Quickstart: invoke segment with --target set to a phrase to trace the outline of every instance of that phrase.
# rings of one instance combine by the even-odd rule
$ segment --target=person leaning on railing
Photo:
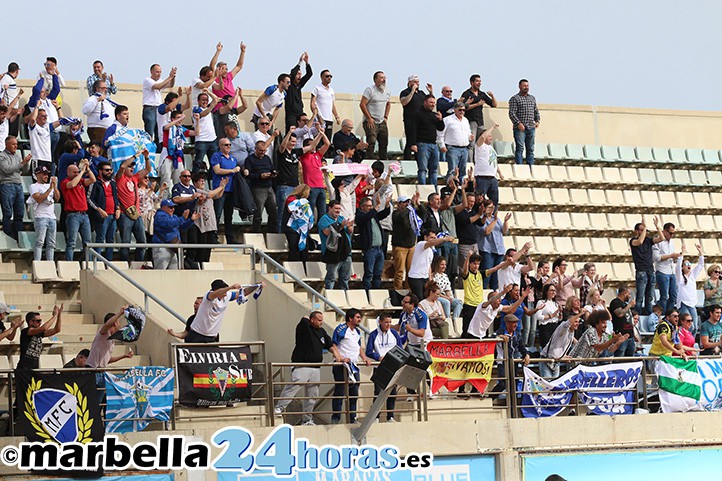
[[[649,352],[650,356],[666,356],[677,355],[687,360],[687,356],[680,341],[678,324],[679,316],[677,309],[668,309],[664,318],[660,319],[660,322],[656,329],[651,348]]]
[[[610,357],[628,337],[628,335],[617,333],[611,336],[605,332],[607,323],[611,318],[609,311],[605,309],[592,312],[587,319],[587,323],[589,326],[570,353],[570,357],[585,359],[601,357]]]

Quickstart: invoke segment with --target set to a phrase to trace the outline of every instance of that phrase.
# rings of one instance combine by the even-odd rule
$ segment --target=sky
[[[540,104],[569,104],[691,110],[721,110],[722,98],[708,91],[722,73],[716,54],[722,41],[722,2],[711,0],[680,3],[667,0],[469,1],[435,1],[397,2],[380,0],[299,2],[243,0],[212,2],[152,0],[50,2],[35,0],[20,0],[14,10],[15,21],[4,21],[5,39],[0,57],[0,69],[15,60],[21,65],[21,78],[36,77],[47,55],[58,57],[59,69],[66,80],[85,80],[92,72],[92,61],[100,58],[118,82],[140,84],[152,63],[160,63],[167,74],[172,66],[178,67],[178,85],[189,85],[201,67],[209,62],[219,40],[225,45],[220,59],[235,65],[241,40],[248,46],[244,69],[236,79],[236,85],[248,89],[261,89],[275,82],[279,73],[290,71],[303,51],[308,51],[315,76],[304,89],[310,91],[318,81],[317,74],[326,67],[334,74],[332,86],[337,93],[362,93],[377,69],[385,71],[393,95],[405,88],[408,75],[418,74],[422,84],[432,83],[438,96],[443,84],[452,86],[455,98],[468,87],[468,77],[475,72],[482,76],[484,90],[492,90],[499,100],[506,100],[517,92],[518,79],[529,78],[530,90]],[[30,27],[34,13],[43,12],[41,26]]]

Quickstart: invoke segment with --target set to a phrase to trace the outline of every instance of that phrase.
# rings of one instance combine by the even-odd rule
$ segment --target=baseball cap
[[[177,205],[170,199],[166,199],[161,202],[161,208],[166,207],[173,207]]]
[[[37,167],[36,168],[34,171],[35,174],[41,173],[45,173],[49,174],[50,172],[50,171],[46,166],[42,165]]]
[[[0,303],[0,314],[7,314],[11,313],[11,311],[9,307],[4,303]]]
[[[215,291],[216,290],[228,287],[228,284],[224,281],[220,279],[217,279],[212,282],[211,286],[211,290]]]
[[[404,202],[409,202],[410,200],[410,198],[409,197],[405,195],[402,195],[398,197],[397,202],[401,203]]]
[[[409,82],[419,80],[419,77],[417,75],[413,74],[408,77],[407,82]]]

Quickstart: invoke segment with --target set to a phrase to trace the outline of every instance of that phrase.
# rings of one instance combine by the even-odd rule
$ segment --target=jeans
[[[462,306],[463,304],[461,300],[456,298],[452,298],[452,300],[449,300],[444,297],[439,297],[438,299],[440,302],[444,311],[445,317],[455,319],[461,316]]]
[[[204,160],[204,156],[209,159],[219,150],[215,141],[195,141],[195,155],[192,169],[194,173],[203,170],[208,170],[207,165]]]
[[[513,134],[515,141],[515,164],[523,164],[523,158],[524,150],[526,147],[526,163],[530,166],[534,164],[534,148],[535,128],[526,127],[523,132],[515,127],[513,130]]]
[[[324,280],[326,289],[333,289],[337,280],[338,280],[340,289],[345,290],[350,289],[348,284],[351,275],[352,259],[350,254],[346,259],[334,264],[327,264],[327,272]]]
[[[655,273],[652,271],[647,272],[643,271],[638,271],[635,273],[636,289],[636,306],[641,315],[647,315],[651,314],[651,310],[654,302],[653,296],[654,292],[654,285]]]
[[[540,362],[539,364],[540,374],[542,377],[555,379],[559,377],[560,373],[560,363],[558,362],[549,363],[545,362]]]
[[[14,239],[18,240],[18,232],[23,230],[24,199],[23,190],[21,184],[8,183],[0,184],[0,203],[3,217],[2,222],[3,232]]]
[[[363,123],[364,132],[365,132],[368,145],[366,153],[366,158],[369,159],[387,160],[388,156],[387,152],[388,146],[388,127],[386,121],[380,122],[382,123],[376,122],[374,128],[370,128],[366,120],[364,120]],[[378,144],[378,156],[374,158],[374,149],[376,141]]]
[[[88,215],[84,213],[68,213],[66,219],[66,235],[67,239],[65,256],[67,261],[72,261],[78,232],[80,233],[83,244],[91,241],[91,230],[90,221]]]
[[[636,345],[634,337],[630,336],[626,341],[622,342],[618,348],[614,353],[614,357],[633,357],[635,353],[636,349]]]
[[[140,217],[135,220],[131,220],[125,213],[122,212],[118,220],[118,226],[121,236],[121,242],[124,244],[130,244],[131,240],[131,232],[137,243],[146,243],[146,239],[143,221]],[[135,252],[135,261],[143,261],[145,256],[145,248],[137,248]],[[129,248],[120,248],[120,260],[124,261],[128,261],[129,257]]]
[[[699,318],[696,307],[690,307],[683,303],[681,303],[678,310],[680,315],[687,313],[692,317],[693,327],[689,330],[693,333],[696,333],[699,328]]]
[[[277,208],[275,194],[272,187],[256,187],[252,189],[252,193],[256,206],[253,216],[253,232],[261,232],[262,214],[263,209],[265,208],[268,218],[268,232],[278,232],[277,228],[278,224],[277,219]]]
[[[658,303],[662,308],[663,313],[676,306],[677,296],[677,288],[675,274],[665,274],[657,271],[655,274],[657,286],[659,293],[659,298]]]
[[[100,223],[95,223],[94,228],[96,237],[95,238],[96,243],[115,243],[115,235],[117,224],[114,215],[110,214]],[[110,261],[112,261],[113,253],[113,248],[107,248],[101,251],[101,252],[104,257]]]
[[[236,239],[233,230],[233,211],[232,192],[223,192],[222,196],[214,200],[214,209],[216,217],[217,225],[220,225],[221,214],[223,214],[223,218],[224,230],[226,238],[226,243],[229,244],[236,243]]]
[[[421,184],[437,185],[437,176],[439,161],[439,149],[436,144],[424,143],[418,143],[417,146],[418,151],[417,154],[418,178],[418,183]],[[427,171],[428,173],[428,183],[427,180]]]
[[[34,228],[37,236],[34,247],[34,260],[42,260],[42,255],[43,247],[45,248],[46,260],[50,261],[54,260],[54,254],[56,238],[57,222],[55,218],[35,218],[34,223]]]
[[[475,191],[486,196],[490,200],[494,203],[496,209],[498,209],[499,197],[499,186],[497,177],[485,176],[475,176]]]
[[[530,316],[524,315],[522,322],[522,341],[526,347],[533,347],[535,342],[538,318],[538,312]],[[541,346],[542,348],[545,346]]]
[[[470,131],[474,138],[468,147],[468,162],[474,166],[475,160],[475,145],[478,138],[479,134],[484,127],[483,123],[481,124],[474,120],[469,121]]]
[[[364,261],[364,268],[363,281],[364,289],[379,289],[381,286],[381,280],[384,262],[384,256],[381,247],[370,247],[363,253]]]
[[[177,251],[166,248],[153,248],[152,251],[154,267],[154,270],[177,270],[179,267]]]
[[[316,225],[322,216],[326,214],[326,190],[323,188],[311,188],[308,200],[312,210],[315,206],[317,212],[315,214]]]
[[[389,420],[394,418],[394,412],[397,392],[397,388],[395,386],[391,391],[389,396],[386,402],[386,419]],[[374,384],[374,402],[383,389],[379,385]],[[374,368],[374,376],[376,372],[376,368]]]
[[[291,382],[304,384],[289,384],[284,387],[279,397],[282,398],[276,403],[275,407],[283,411],[292,402],[294,397],[303,389],[305,390],[304,395],[307,399],[302,399],[303,413],[302,418],[304,422],[312,420],[312,416],[316,401],[319,396],[320,368],[316,367],[294,367],[291,373]]]
[[[482,252],[482,268],[485,270],[490,269],[504,261],[504,254],[499,254],[487,252]],[[483,279],[483,285],[485,289],[499,290],[497,271],[495,272],[489,277]]]
[[[294,187],[286,185],[277,185],[276,188],[277,221],[277,232],[283,232],[282,220],[285,207],[285,202],[289,195],[293,191]]]
[[[404,276],[410,269],[413,256],[414,247],[401,247],[393,246],[392,251],[393,261],[395,274],[394,275],[394,288],[398,290],[403,288],[404,280]]]
[[[332,403],[333,414],[332,417],[332,422],[339,422],[341,418],[341,412],[346,391],[346,387],[345,382],[346,376],[350,374],[345,366],[333,366],[332,369],[333,376],[335,381]],[[359,390],[360,376],[360,372],[354,372],[354,377],[356,382],[352,382],[349,378],[348,390],[350,421],[353,422],[356,420],[356,415],[357,401]]]
[[[159,141],[157,134],[157,107],[149,106],[143,106],[142,117],[143,119],[144,129],[150,136],[154,141],[158,145]]]
[[[466,168],[468,156],[468,149],[465,147],[447,146],[448,151],[446,155],[448,167],[447,176],[447,180],[454,175],[455,168],[459,168],[459,180],[462,181],[466,174]]]

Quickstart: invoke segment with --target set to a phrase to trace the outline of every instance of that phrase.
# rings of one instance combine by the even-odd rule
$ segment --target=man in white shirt
[[[494,203],[495,209],[498,209],[499,197],[498,181],[503,180],[503,176],[498,166],[497,154],[492,145],[492,130],[498,127],[497,123],[492,128],[482,131],[475,144],[474,164],[475,192],[483,195]]]
[[[94,94],[89,97],[85,102],[82,108],[83,114],[87,116],[88,135],[91,141],[102,143],[106,131],[114,121],[114,105],[107,99],[108,91],[108,87],[106,82],[102,80],[97,80],[94,84]]]
[[[34,248],[34,260],[42,260],[42,255],[43,247],[45,248],[46,260],[53,261],[54,257],[57,222],[54,207],[54,202],[60,198],[60,193],[57,186],[57,177],[50,177],[50,171],[44,166],[40,166],[35,171],[37,182],[32,184],[29,189],[30,196],[26,202],[33,208],[34,228],[37,236]]]
[[[458,167],[460,182],[466,174],[466,167],[468,156],[468,144],[474,140],[469,123],[464,114],[466,109],[465,103],[457,102],[454,106],[454,114],[443,118],[445,129],[437,132],[437,143],[441,152],[446,154],[448,169],[447,179],[454,174],[456,168]]]
[[[49,169],[52,173],[53,168],[51,142],[51,133],[55,131],[61,123],[57,120],[51,123],[48,119],[48,113],[37,104],[29,116],[28,121],[29,136],[32,158],[32,166],[33,172],[38,166],[43,165]]]
[[[279,113],[285,99],[287,91],[291,82],[290,75],[285,73],[279,75],[277,79],[277,85],[272,85],[266,88],[259,98],[255,101],[255,107],[251,121],[256,126],[259,118],[264,117],[270,118],[270,124],[274,123]]]
[[[16,82],[16,79],[20,71],[19,65],[15,62],[12,62],[8,64],[7,72],[0,77],[0,99],[6,106],[10,107],[15,99],[21,94]],[[18,136],[18,131],[19,121],[17,117],[15,119],[10,121],[9,135]]]
[[[46,92],[50,91],[52,87],[52,79],[53,75],[57,75],[60,87],[65,87],[65,82],[57,67],[57,59],[54,57],[47,57],[44,65],[44,69],[39,72],[37,79],[43,78],[45,82],[43,87]]]
[[[211,289],[204,297],[198,309],[196,316],[191,325],[185,343],[207,343],[216,342],[216,337],[220,331],[226,309],[231,301],[236,301],[240,304],[247,302],[250,296],[259,297],[261,290],[265,287],[265,283],[251,285],[242,289],[241,285],[236,283],[230,286],[221,279],[212,281]]]
[[[273,142],[276,137],[280,135],[280,131],[276,129],[271,133],[269,133],[271,127],[272,121],[267,119],[261,118],[257,124],[258,130],[254,131],[253,137],[254,151],[256,142],[262,141],[266,143],[265,146],[266,155],[273,160]],[[249,152],[250,156],[253,152]]]
[[[311,108],[313,117],[317,117],[319,122],[324,127],[327,138],[331,139],[333,131],[333,119],[338,125],[341,119],[338,115],[335,104],[335,92],[330,86],[332,75],[328,69],[321,71],[320,77],[322,83],[313,88],[311,95]],[[327,151],[327,157],[334,157],[334,152]]]
[[[337,425],[341,419],[341,413],[343,401],[346,396],[346,386],[348,382],[348,392],[350,423],[356,423],[356,410],[360,379],[360,373],[357,363],[360,356],[367,366],[372,362],[366,355],[361,345],[361,331],[358,327],[362,320],[361,312],[357,309],[351,308],[346,311],[346,322],[337,326],[332,335],[332,342],[336,347],[344,365],[343,366],[333,365],[332,370],[335,383],[332,404],[333,415],[330,422]]]
[[[526,255],[531,247],[531,243],[527,242],[519,251],[513,248],[507,249],[504,257],[504,261],[510,260],[512,264],[497,271],[498,285],[502,288],[505,286],[515,284],[520,286],[521,274],[531,272],[534,268],[531,258],[528,255],[525,264],[518,264],[519,259]]]
[[[3,85],[0,83],[0,151],[5,150],[5,139],[11,134],[12,126],[17,124],[17,120],[21,111],[16,107],[23,93],[22,89],[16,92],[15,91],[15,96],[9,104],[4,104],[4,98]],[[17,127],[15,129],[17,132]]]
[[[479,339],[483,338],[489,328],[501,310],[501,301],[512,289],[513,285],[507,285],[501,292],[490,292],[486,301],[478,305],[470,322],[468,331],[462,334],[462,338],[475,339]]]
[[[383,71],[376,71],[373,77],[374,85],[366,88],[363,93],[360,103],[360,108],[364,116],[363,127],[366,134],[368,146],[366,159],[374,159],[374,146],[378,140],[378,160],[387,160],[388,134],[388,128],[387,123],[391,105],[390,102],[390,93],[386,89],[386,77]]]
[[[144,130],[153,138],[158,145],[163,139],[158,137],[158,133],[156,129],[157,121],[156,115],[158,106],[162,103],[160,91],[164,88],[169,87],[174,87],[177,69],[173,66],[167,79],[161,81],[162,67],[156,63],[150,66],[150,76],[145,78],[142,83],[143,115]]]
[[[664,312],[675,307],[677,302],[677,286],[675,274],[675,263],[682,253],[676,252],[673,240],[675,233],[675,225],[672,223],[665,223],[661,233],[662,241],[653,245],[652,250],[652,257],[654,262],[655,276],[659,293],[659,299],[658,303],[662,308]]]

